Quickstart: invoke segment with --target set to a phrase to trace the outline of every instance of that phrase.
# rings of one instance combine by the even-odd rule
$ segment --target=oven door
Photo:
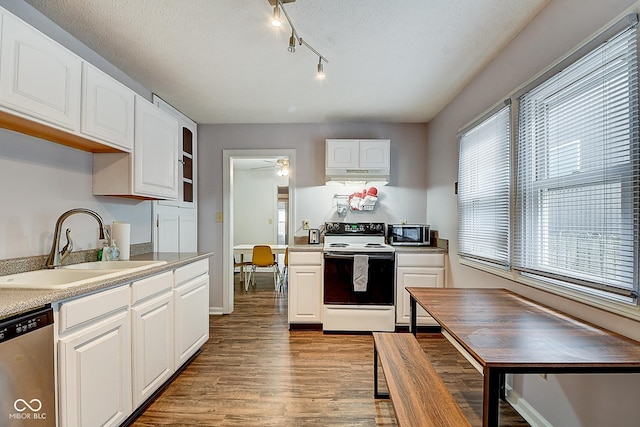
[[[367,291],[354,291],[353,277],[354,252],[324,252],[324,304],[349,305],[394,305],[394,275],[395,253],[391,252],[377,253],[369,253]]]

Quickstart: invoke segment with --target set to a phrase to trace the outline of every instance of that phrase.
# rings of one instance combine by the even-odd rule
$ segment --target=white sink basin
[[[0,287],[7,288],[32,288],[63,289],[99,280],[115,272],[112,270],[50,270],[39,270],[9,275],[4,276],[0,276]]]
[[[166,261],[106,261],[104,262],[90,262],[66,266],[59,269],[46,269],[8,275],[0,277],[0,288],[51,289],[64,289],[112,278],[166,264]]]
[[[99,261],[68,265],[60,268],[62,269],[73,270],[114,270],[131,269],[131,271],[136,271],[166,264],[166,261],[132,261]]]

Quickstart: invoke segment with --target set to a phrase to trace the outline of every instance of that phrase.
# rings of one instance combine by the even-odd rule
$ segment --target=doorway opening
[[[223,313],[227,314],[233,312],[234,300],[234,245],[243,244],[289,244],[294,235],[295,213],[294,205],[295,183],[295,149],[275,149],[259,150],[223,150],[223,195],[224,199],[223,216]],[[282,178],[284,164],[287,168],[288,180]]]

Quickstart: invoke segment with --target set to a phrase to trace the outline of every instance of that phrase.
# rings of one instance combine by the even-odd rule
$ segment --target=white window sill
[[[479,262],[460,257],[458,257],[460,264],[487,272],[509,280],[554,294],[562,297],[598,308],[612,313],[638,321],[640,321],[640,309],[637,304],[605,298],[601,297],[577,290],[558,286],[530,277],[524,275],[514,270],[503,269]]]

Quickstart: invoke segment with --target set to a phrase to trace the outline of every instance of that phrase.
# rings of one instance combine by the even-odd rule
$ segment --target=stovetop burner
[[[331,243],[330,242],[329,247],[334,248],[340,248],[347,247],[350,245],[347,243]]]
[[[363,246],[366,248],[381,248],[385,247],[385,245],[378,243],[368,243]]]

